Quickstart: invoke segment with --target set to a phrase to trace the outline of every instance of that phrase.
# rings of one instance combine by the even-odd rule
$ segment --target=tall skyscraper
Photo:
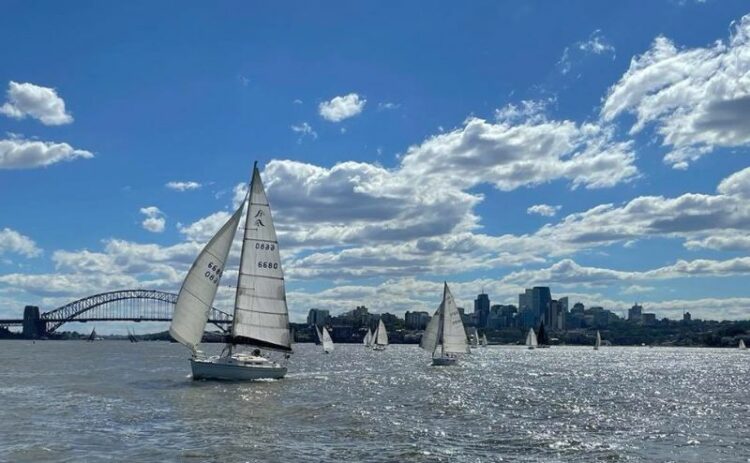
[[[474,317],[477,327],[484,328],[487,326],[487,322],[489,317],[490,309],[490,301],[488,295],[484,293],[480,293],[477,297],[474,302]]]
[[[308,325],[312,325],[321,326],[326,324],[330,316],[328,310],[313,308],[310,309],[308,314],[307,321]]]
[[[549,309],[549,305],[552,299],[550,289],[549,287],[536,286],[532,288],[532,296],[531,307],[535,317],[535,322],[537,323],[545,318]]]

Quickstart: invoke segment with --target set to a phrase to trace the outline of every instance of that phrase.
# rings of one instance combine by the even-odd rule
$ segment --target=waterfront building
[[[330,317],[329,310],[313,308],[311,308],[308,313],[307,320],[308,327],[313,325],[318,326],[322,326],[327,324]]]
[[[474,302],[474,325],[480,328],[485,328],[489,317],[490,309],[490,301],[488,295],[484,293],[480,293],[477,297]]]
[[[405,325],[407,329],[414,330],[424,330],[429,322],[431,318],[430,313],[423,311],[415,311],[411,312],[407,311],[405,314]]]
[[[628,310],[628,321],[635,322],[641,322],[643,311],[643,307],[636,303]]]
[[[690,312],[685,311],[683,315],[683,321],[687,322],[691,321],[691,316]]]

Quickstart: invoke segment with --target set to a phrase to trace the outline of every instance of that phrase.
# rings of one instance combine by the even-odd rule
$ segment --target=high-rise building
[[[489,317],[490,309],[490,300],[487,294],[482,293],[477,296],[474,302],[474,320],[477,327],[481,328],[485,328]]]
[[[642,320],[643,311],[643,307],[636,303],[628,310],[628,321],[639,322]]]
[[[687,322],[691,321],[691,316],[690,312],[685,311],[683,315],[683,321]]]
[[[320,326],[325,325],[330,317],[329,310],[319,309],[315,308],[311,308],[308,313],[307,320],[308,325],[313,325]]]

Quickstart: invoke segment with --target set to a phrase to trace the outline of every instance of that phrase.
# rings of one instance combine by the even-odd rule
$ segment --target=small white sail
[[[178,295],[169,331],[171,336],[176,340],[194,351],[201,340],[226,262],[229,251],[239,223],[245,201],[207,244],[198,256],[186,276]]]
[[[323,350],[327,353],[331,353],[334,349],[334,344],[327,329],[324,327],[322,327],[322,338],[321,343],[322,341]]]
[[[739,344],[739,349],[744,350],[746,349],[746,347],[745,343],[743,339],[740,339]]]
[[[388,345],[388,338],[387,331],[382,319],[380,319],[374,338],[373,344],[379,346],[384,346]]]
[[[236,296],[232,333],[233,342],[287,351],[291,350],[291,341],[284,280],[277,238],[269,204],[257,167],[254,167],[245,226]]]
[[[488,346],[488,341],[486,335],[487,334],[482,334],[481,338],[480,339],[480,345],[484,347]]]
[[[363,340],[363,345],[367,346],[365,347],[370,347],[372,342],[372,339],[373,335],[371,329],[368,328],[368,331],[365,336]]]
[[[534,331],[531,327],[527,335],[526,342],[526,346],[527,346],[531,348],[537,347],[538,344],[537,341],[536,333]]]
[[[470,333],[469,340],[471,347],[476,347],[478,346],[479,338],[478,332],[476,328],[477,327],[472,327]]]
[[[441,315],[444,305],[442,302],[439,307],[435,312],[427,326],[420,342],[420,347],[430,352],[434,352],[438,344],[439,326],[441,322]]]
[[[596,339],[594,349],[597,350],[598,350],[601,345],[601,336],[599,331],[597,331],[596,335]]]

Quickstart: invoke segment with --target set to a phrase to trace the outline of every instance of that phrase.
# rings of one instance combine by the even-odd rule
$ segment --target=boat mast
[[[247,218],[246,218],[243,230],[243,236],[242,245],[240,253],[240,262],[239,267],[240,271],[238,272],[237,283],[235,286],[235,301],[229,342],[225,348],[227,349],[230,357],[232,354],[233,344],[232,339],[234,336],[237,319],[236,313],[238,304],[240,287],[241,270],[244,258],[245,237],[247,232],[248,222]],[[247,202],[253,189],[254,175],[257,168],[257,161],[254,161],[253,168],[251,174],[251,180],[245,198],[242,202]]]

